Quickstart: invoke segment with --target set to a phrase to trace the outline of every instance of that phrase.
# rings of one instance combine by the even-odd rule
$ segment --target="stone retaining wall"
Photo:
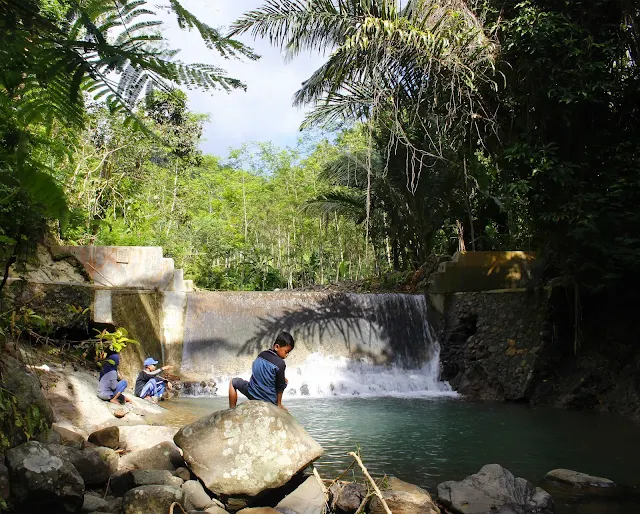
[[[546,327],[548,300],[546,293],[534,293],[523,290],[506,290],[500,291],[457,293],[431,296],[432,303],[441,314],[439,322],[439,338],[441,345],[442,378],[449,381],[456,391],[476,398],[521,401],[527,400],[531,396],[540,355],[549,338]]]

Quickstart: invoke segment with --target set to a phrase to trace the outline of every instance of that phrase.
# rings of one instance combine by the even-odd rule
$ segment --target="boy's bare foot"
[[[125,402],[127,403],[131,403],[132,401],[130,398],[126,397],[125,398]]]
[[[108,401],[111,403],[118,404],[121,403],[117,400],[119,399],[112,398],[112,399]]]

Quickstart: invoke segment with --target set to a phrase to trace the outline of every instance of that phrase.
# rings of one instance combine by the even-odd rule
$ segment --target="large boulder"
[[[109,448],[102,447],[88,448],[81,450],[65,446],[52,444],[46,447],[53,454],[71,463],[77,470],[87,485],[100,485],[105,483],[109,480],[110,476],[118,470],[119,456],[115,451]]]
[[[440,511],[433,501],[429,493],[425,490],[413,484],[408,483],[393,477],[388,480],[388,488],[382,491],[382,495],[389,509],[395,514],[439,514]],[[383,514],[385,511],[382,503],[377,496],[373,496],[369,505],[369,514]]]
[[[115,450],[119,447],[120,441],[120,430],[118,426],[111,426],[91,433],[88,438],[88,441],[98,446],[110,448]]]
[[[163,514],[169,512],[172,503],[182,501],[182,492],[180,489],[168,486],[156,485],[147,485],[132,489],[126,493],[123,499],[123,510],[124,514]]]
[[[285,484],[297,473],[322,455],[323,450],[287,411],[269,403],[249,400],[235,408],[216,412],[182,428],[174,437],[174,441],[183,451],[184,457],[190,468],[204,483],[207,488],[217,494],[254,496],[267,489],[276,488]]]
[[[276,505],[276,509],[285,514],[322,514],[327,510],[327,504],[324,489],[316,477],[312,475],[307,479],[291,493]]]
[[[25,367],[23,363],[11,356],[4,354],[0,368],[2,379],[2,384],[3,388],[11,392],[15,397],[17,401],[17,409],[21,412],[25,413],[30,409],[36,408],[38,413],[46,422],[49,427],[53,421],[53,412],[49,402],[45,397],[39,379]]]
[[[512,513],[523,514],[527,513],[546,514],[551,514],[555,511],[553,501],[550,495],[542,489],[538,488],[523,478],[515,478],[508,470],[497,464],[490,464],[482,467],[479,472],[466,478],[460,482],[450,481],[444,482],[438,485],[438,500],[448,509],[455,513],[462,514],[475,514]]]
[[[19,511],[32,512],[65,512],[70,513],[81,512],[85,487],[82,479],[75,467],[70,463],[53,454],[39,442],[31,441],[7,451],[6,458],[10,474],[12,493]]]
[[[120,467],[126,469],[162,469],[172,471],[184,465],[184,461],[178,448],[173,442],[165,441],[150,448],[130,453],[123,457],[120,462]]]
[[[605,488],[614,487],[617,485],[611,480],[606,478],[598,477],[575,471],[566,469],[554,469],[546,474],[545,478],[549,480],[555,481],[575,487],[598,487]]]

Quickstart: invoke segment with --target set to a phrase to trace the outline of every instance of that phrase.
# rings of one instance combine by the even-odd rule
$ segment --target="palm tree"
[[[304,125],[371,119],[384,110],[393,114],[385,118],[392,140],[412,148],[417,159],[447,158],[445,146],[458,147],[472,129],[479,132],[485,130],[481,125],[491,117],[485,112],[479,88],[490,81],[497,46],[485,32],[481,22],[463,0],[409,0],[403,8],[394,0],[268,0],[263,6],[244,15],[232,25],[231,36],[249,32],[256,37],[266,37],[291,58],[307,51],[329,52],[328,60],[306,81],[295,95],[295,105],[314,105]],[[420,128],[421,137],[416,142],[409,134]]]

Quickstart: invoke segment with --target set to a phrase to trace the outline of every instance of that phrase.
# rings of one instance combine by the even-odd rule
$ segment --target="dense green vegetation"
[[[0,242],[4,263],[19,257],[44,230],[52,230],[68,243],[162,245],[201,287],[225,289],[271,289],[374,275],[391,269],[408,270],[422,264],[430,253],[455,251],[462,243],[468,249],[536,249],[545,256],[547,277],[560,277],[584,291],[615,290],[640,272],[640,153],[638,149],[640,8],[628,0],[526,0],[506,3],[493,0],[412,1],[401,5],[390,1],[271,0],[236,21],[229,39],[197,20],[176,1],[169,2],[184,28],[197,29],[213,52],[254,59],[253,53],[232,38],[245,31],[266,38],[292,56],[308,51],[331,51],[326,63],[303,84],[295,102],[313,107],[306,124],[336,131],[337,139],[306,138],[295,148],[277,148],[269,143],[249,143],[225,161],[198,151],[203,117],[188,111],[180,85],[235,88],[243,85],[212,67],[183,65],[170,60],[144,1],[1,0],[0,11],[6,42],[0,51]]]

